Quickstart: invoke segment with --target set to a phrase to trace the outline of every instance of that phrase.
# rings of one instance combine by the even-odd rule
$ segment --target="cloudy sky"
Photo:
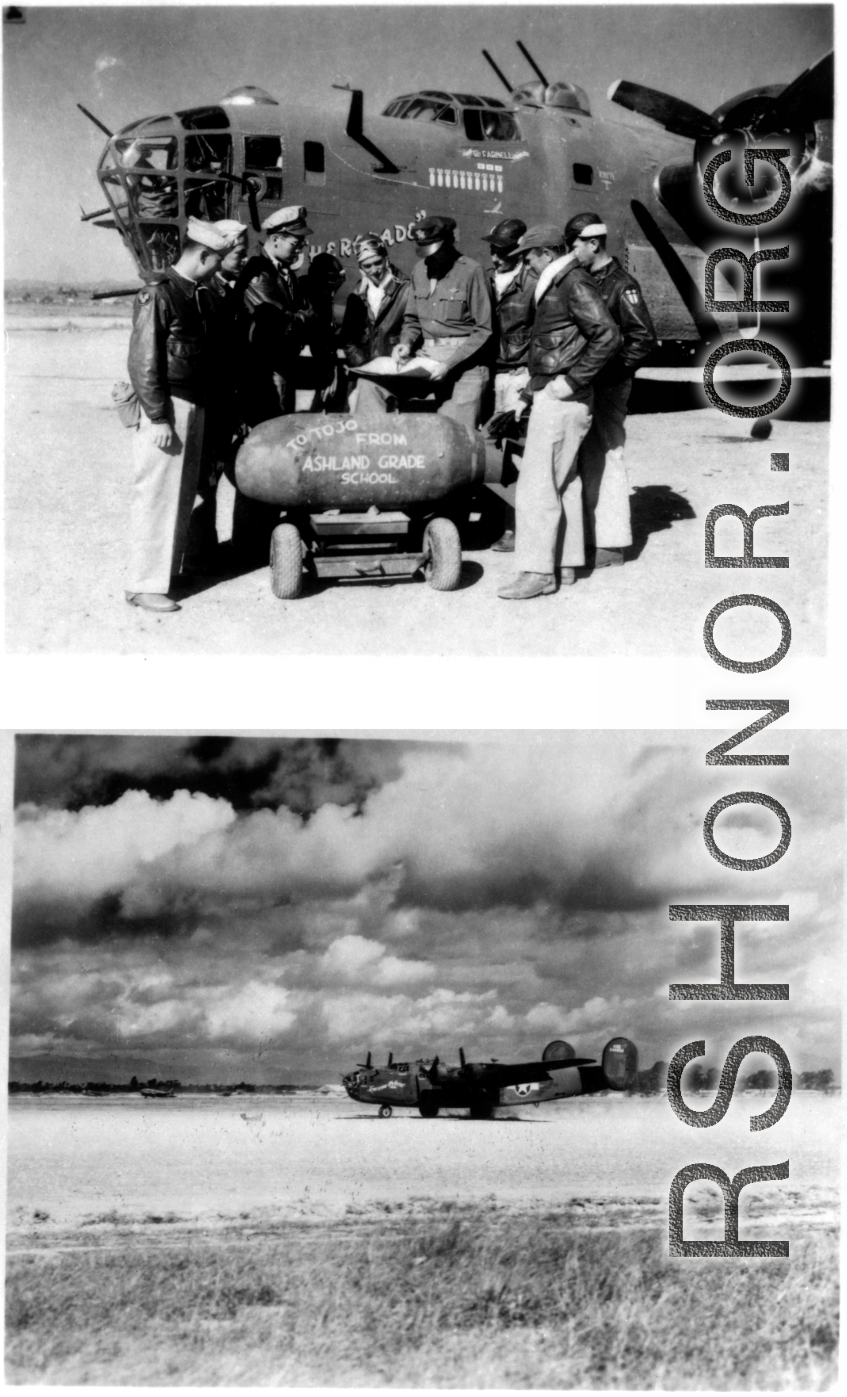
[[[521,38],[551,78],[575,81],[588,91],[595,116],[622,122],[640,121],[607,102],[609,84],[624,77],[669,91],[709,110],[753,85],[789,81],[832,47],[832,6],[802,4],[550,5],[354,5],[285,6],[27,6],[25,24],[4,26],[5,276],[88,281],[131,278],[135,271],[117,236],[79,223],[80,204],[90,211],[103,206],[95,171],[104,143],[103,134],[76,109],[80,102],[114,131],[141,117],[215,101],[236,85],[258,84],[282,101],[312,110],[333,99],[331,83],[364,87],[366,112],[380,111],[391,97],[421,87],[503,93],[480,52],[486,46],[513,83],[533,76],[514,44]]]
[[[589,733],[536,734],[479,742],[120,736],[23,736],[17,745],[11,1075],[22,1080],[175,1075],[184,1081],[330,1081],[370,1049],[403,1057],[438,1052],[518,1060],[564,1034],[582,1054],[595,1055],[614,1032],[633,1037],[647,1066],[698,1036],[720,1057],[738,1036],[764,1032],[781,1042],[797,1070],[837,1064],[843,744],[841,738],[775,729],[753,740],[759,751],[790,751],[789,768],[707,769],[703,756],[721,734]],[[668,923],[668,902],[788,902],[791,923],[739,928],[736,978],[790,982],[789,1004],[684,1005],[668,1002],[668,983],[718,977],[718,927]],[[753,874],[724,869],[704,850],[702,820],[713,800],[738,789],[762,789],[782,801],[793,823],[792,845],[777,865]],[[767,810],[746,805],[720,815],[715,837],[726,851],[750,858],[769,852],[778,840],[777,820]]]

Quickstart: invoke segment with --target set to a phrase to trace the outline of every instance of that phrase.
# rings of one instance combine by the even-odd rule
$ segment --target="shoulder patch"
[[[150,290],[144,289],[137,294],[137,302],[142,305],[147,304],[151,298]]]
[[[639,303],[640,298],[638,290],[633,287],[628,287],[624,293],[625,297],[631,304],[635,305]]]

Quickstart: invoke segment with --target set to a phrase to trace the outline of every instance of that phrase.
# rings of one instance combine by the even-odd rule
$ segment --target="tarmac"
[[[127,320],[45,322],[6,318],[6,649],[10,653],[385,655],[678,657],[702,654],[704,618],[717,602],[736,593],[761,593],[778,602],[792,619],[794,655],[820,655],[824,651],[829,427],[822,420],[776,420],[769,441],[752,440],[748,424],[710,407],[691,407],[691,387],[679,393],[680,410],[636,412],[629,419],[627,454],[635,541],[624,566],[580,575],[576,586],[525,603],[499,600],[497,587],[514,573],[514,560],[489,548],[499,532],[498,502],[488,491],[482,517],[464,540],[462,583],[456,592],[437,593],[422,581],[322,583],[297,600],[282,602],[272,595],[265,565],[202,580],[180,590],[181,612],[157,617],[125,603],[123,565],[129,494],[130,433],[120,425],[109,397],[112,383],[126,377]],[[789,556],[790,567],[754,572],[704,567],[704,523],[711,508],[728,502],[749,510],[789,501],[790,516],[762,519],[754,529],[757,555]],[[757,658],[774,650],[780,638],[776,620],[750,608],[724,615],[715,636],[727,656]],[[718,552],[741,553],[741,524],[731,519],[717,525]],[[225,538],[233,494],[225,482],[219,497],[219,533]],[[770,452],[789,453],[790,471],[771,471]]]

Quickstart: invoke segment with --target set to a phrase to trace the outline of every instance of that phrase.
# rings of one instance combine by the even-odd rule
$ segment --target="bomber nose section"
[[[360,1076],[358,1071],[342,1076],[341,1081],[348,1095],[355,1100],[360,1100],[360,1093],[359,1089],[360,1083]]]

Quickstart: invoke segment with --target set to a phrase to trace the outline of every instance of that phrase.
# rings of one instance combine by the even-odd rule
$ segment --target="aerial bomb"
[[[389,414],[362,419],[352,414],[300,414],[267,420],[252,431],[238,452],[235,468],[237,487],[248,497],[287,509],[352,511],[373,506],[381,510],[426,506],[460,490],[483,484],[499,468],[497,457],[486,466],[488,455],[484,438],[448,417],[433,413]]]

